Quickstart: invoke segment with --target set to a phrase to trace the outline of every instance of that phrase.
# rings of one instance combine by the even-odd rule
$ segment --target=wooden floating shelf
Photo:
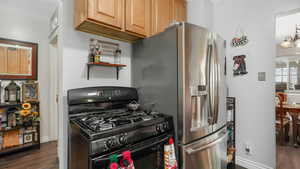
[[[101,66],[116,67],[126,67],[126,65],[120,64],[114,64],[103,62],[93,63],[89,62],[91,63],[88,63],[88,65],[93,66]]]
[[[0,103],[0,108],[5,107],[13,107],[20,106],[24,103],[29,103],[33,105],[36,105],[40,103],[38,102],[21,102],[17,103]]]
[[[119,79],[119,74],[120,68],[125,67],[126,67],[126,65],[120,64],[115,64],[104,62],[96,62],[98,63],[94,62],[90,62],[88,63],[87,64],[88,68],[87,69],[87,80],[89,80],[90,68],[92,66],[99,66],[110,67],[114,67],[116,68],[117,80]]]

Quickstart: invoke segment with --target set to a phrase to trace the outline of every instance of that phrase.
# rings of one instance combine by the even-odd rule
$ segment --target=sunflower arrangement
[[[40,120],[39,115],[39,113],[33,109],[30,103],[25,103],[23,104],[22,105],[22,109],[16,112],[17,118],[17,120],[18,124],[26,127],[27,126],[31,126],[35,124],[33,123],[37,123]]]

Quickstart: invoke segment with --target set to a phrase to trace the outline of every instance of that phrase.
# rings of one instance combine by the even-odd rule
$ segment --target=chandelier
[[[300,24],[298,25],[296,25],[296,33],[294,38],[291,36],[289,36],[285,37],[284,41],[280,43],[280,46],[283,48],[291,48],[295,47],[300,48]]]

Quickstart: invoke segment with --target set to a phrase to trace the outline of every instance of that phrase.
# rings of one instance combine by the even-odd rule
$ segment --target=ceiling
[[[292,14],[291,15],[281,16],[277,18],[276,38],[277,42],[281,42],[285,37],[290,35],[294,37],[295,35],[295,26],[296,24],[300,24],[300,12]]]
[[[296,10],[286,14],[276,17],[276,33],[277,53],[277,57],[296,56],[300,56],[300,48],[282,48],[279,44],[284,40],[286,36],[290,36],[294,37],[295,36],[296,28],[296,24],[300,24],[300,10]]]
[[[35,16],[40,17],[45,17],[49,18],[54,11],[58,4],[58,0],[1,0],[1,4],[0,8],[6,10],[4,9],[15,11],[19,13],[24,13],[27,15]]]

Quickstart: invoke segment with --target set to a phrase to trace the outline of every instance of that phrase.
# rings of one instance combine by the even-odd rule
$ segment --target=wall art
[[[238,29],[237,30],[235,34],[235,36],[232,40],[231,45],[233,47],[238,47],[245,46],[249,41],[248,37],[247,36],[244,31],[240,28]]]
[[[27,82],[22,85],[22,98],[23,102],[37,102],[39,99],[38,83],[34,82]]]
[[[240,75],[244,75],[248,73],[246,69],[246,55],[237,55],[239,56],[234,56],[233,58],[234,62],[233,69],[233,75],[236,76]]]

